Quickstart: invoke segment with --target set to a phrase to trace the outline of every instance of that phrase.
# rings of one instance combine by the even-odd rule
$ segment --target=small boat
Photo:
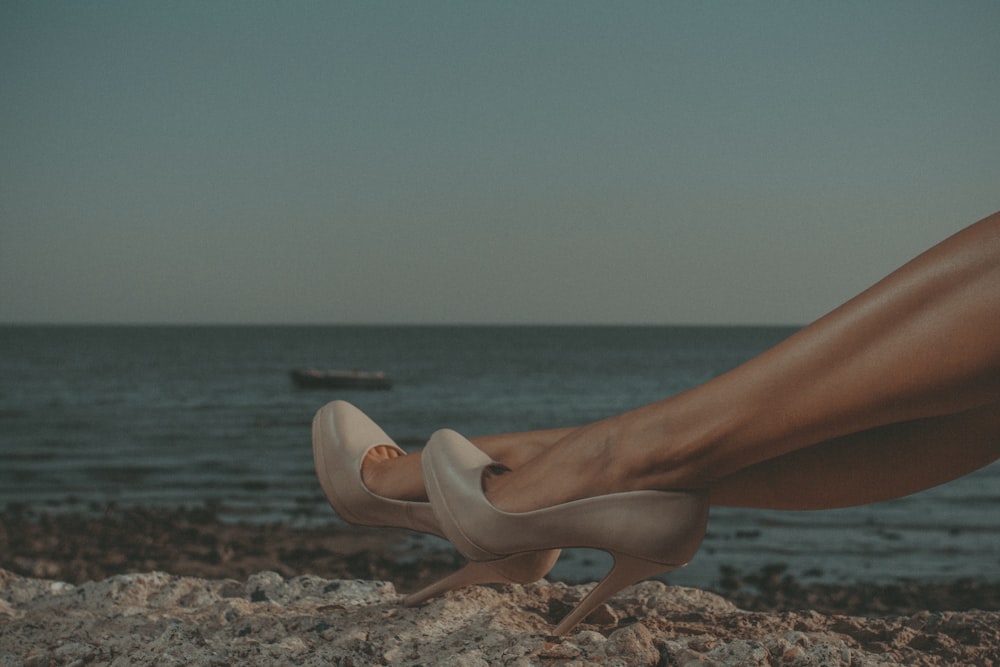
[[[391,379],[382,371],[342,370],[322,370],[309,368],[307,369],[295,369],[290,372],[293,381],[297,387],[307,389],[333,388],[344,389],[384,390],[391,389],[392,385]]]

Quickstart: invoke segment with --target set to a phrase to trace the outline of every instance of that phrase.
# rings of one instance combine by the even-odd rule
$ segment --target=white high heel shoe
[[[345,521],[357,525],[399,527],[444,537],[429,503],[396,500],[375,494],[364,484],[361,473],[362,462],[372,448],[382,445],[392,447],[405,454],[381,429],[359,409],[344,401],[334,401],[321,408],[314,417],[312,427],[312,443],[315,468],[319,482],[330,505]],[[403,603],[408,606],[416,605],[454,588],[482,583],[530,583],[542,578],[551,570],[559,556],[559,550],[522,554],[485,563],[471,562],[456,572],[405,598]]]
[[[493,463],[488,456],[455,431],[441,430],[432,436],[422,455],[425,484],[432,508],[445,535],[461,553],[474,562],[489,562],[516,554],[557,548],[580,547],[602,549],[614,555],[614,566],[609,573],[554,630],[556,635],[565,634],[586,617],[593,609],[623,588],[651,576],[681,567],[695,554],[704,537],[709,510],[708,493],[701,491],[640,491],[619,493],[578,500],[548,508],[522,513],[506,513],[492,505],[482,491],[483,470]]]

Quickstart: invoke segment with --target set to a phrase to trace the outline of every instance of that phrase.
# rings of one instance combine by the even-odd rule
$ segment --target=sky
[[[437,2],[4,1],[0,6],[0,323],[138,324],[803,324],[820,316],[928,247],[1000,208],[1000,2],[984,1],[691,2]]]

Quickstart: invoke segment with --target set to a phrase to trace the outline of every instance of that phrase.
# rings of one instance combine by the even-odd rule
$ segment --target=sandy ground
[[[399,596],[458,566],[454,554],[421,548],[393,531],[220,524],[209,511],[107,510],[89,517],[8,510],[0,520],[0,665],[167,665],[292,664],[381,665],[1000,665],[1000,585],[975,581],[887,586],[803,586],[775,569],[759,573],[727,573],[725,590],[713,592],[646,582],[623,591],[566,638],[550,638],[551,627],[590,587],[547,581],[528,586],[479,586],[457,591],[415,609],[402,608]]]

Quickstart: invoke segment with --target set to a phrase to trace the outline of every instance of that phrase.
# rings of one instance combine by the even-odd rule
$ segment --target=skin
[[[763,354],[688,392],[582,427],[497,435],[473,439],[474,443],[510,470],[494,470],[484,477],[484,492],[497,507],[517,513],[586,497],[640,489],[710,489],[713,504],[791,510],[835,508],[895,498],[953,480],[1000,458],[1000,216],[999,212],[963,230],[925,252],[867,290]],[[391,497],[425,501],[419,454],[399,457],[380,447],[363,466],[364,481],[374,492]]]

